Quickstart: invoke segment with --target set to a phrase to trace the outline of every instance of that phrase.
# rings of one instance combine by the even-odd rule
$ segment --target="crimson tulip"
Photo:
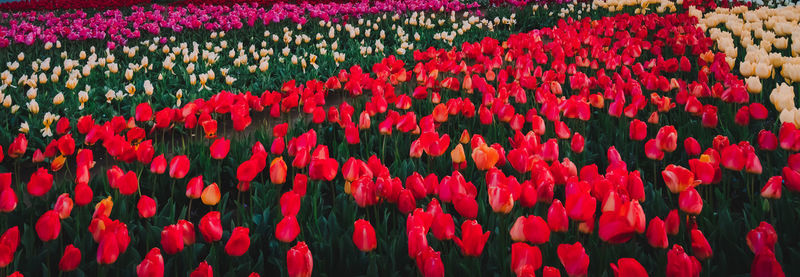
[[[221,160],[225,158],[228,154],[230,150],[230,145],[231,141],[224,138],[219,138],[214,141],[210,146],[210,153],[212,158],[217,160]]]
[[[0,237],[0,268],[4,268],[9,265],[13,261],[15,253],[19,245],[20,241],[20,236],[19,229],[16,225],[6,230]]]
[[[139,217],[144,218],[149,218],[153,217],[156,213],[156,201],[148,196],[142,195],[139,200],[137,204],[137,208]]]
[[[511,269],[519,276],[523,276],[523,270],[538,270],[542,265],[542,254],[537,246],[531,246],[523,242],[512,243],[511,252]]]
[[[369,252],[373,250],[377,247],[377,242],[374,228],[372,226],[367,220],[360,219],[354,222],[354,226],[353,241],[356,246],[360,251],[365,252]]]
[[[58,238],[61,228],[61,224],[59,216],[57,212],[53,210],[49,210],[42,215],[37,221],[35,226],[36,232],[39,238],[44,242],[46,242]]]
[[[310,277],[313,270],[313,259],[312,254],[309,249],[305,242],[299,242],[293,247],[287,251],[287,269],[289,277]]]
[[[249,228],[239,226],[234,229],[228,241],[225,246],[225,252],[230,256],[238,257],[244,255],[247,251],[250,246]]]
[[[177,224],[173,224],[164,227],[161,233],[161,241],[162,247],[167,254],[172,255],[176,254],[182,251],[184,247],[183,232]]]
[[[74,247],[75,246],[71,244],[67,245],[61,258],[59,262],[59,270],[63,272],[69,272],[75,270],[79,265],[81,261],[81,252],[78,248]]]
[[[213,268],[206,262],[208,261],[202,261],[198,266],[192,273],[191,271],[190,277],[213,277]]]
[[[482,227],[476,220],[466,220],[461,227],[462,233],[461,238],[455,237],[453,238],[455,243],[459,246],[463,255],[476,257],[480,256],[491,232],[489,231],[483,233]]]
[[[669,245],[668,241],[667,234],[664,222],[658,217],[653,217],[655,218],[651,219],[648,225],[646,235],[648,242],[651,246],[657,248],[666,249]]]
[[[201,218],[199,226],[200,233],[205,241],[211,243],[218,241],[222,238],[223,229],[221,223],[221,213],[217,211],[209,212]]]
[[[645,277],[649,276],[646,269],[636,260],[632,258],[622,258],[618,260],[617,264],[611,264],[612,269],[615,277]]]
[[[169,174],[171,178],[177,179],[181,179],[185,177],[188,173],[190,168],[190,161],[186,155],[180,155],[172,158],[169,163]]]
[[[301,231],[299,224],[297,220],[294,216],[285,216],[277,225],[275,231],[275,236],[279,241],[287,243],[293,241]]]
[[[557,248],[557,254],[568,275],[572,277],[577,276],[587,276],[588,274],[589,257],[586,253],[586,251],[580,242],[576,242],[575,244],[560,244]]]
[[[28,193],[34,196],[40,197],[45,195],[51,188],[53,184],[53,175],[50,174],[47,169],[39,167],[32,175],[30,179],[26,186]]]
[[[685,277],[698,276],[701,270],[701,267],[699,261],[687,255],[679,244],[674,244],[671,250],[667,251],[667,259],[666,276],[671,277]]]
[[[752,230],[748,232],[746,238],[747,244],[751,251],[755,254],[757,254],[763,250],[768,250],[773,251],[778,238],[777,234],[774,228],[768,223],[762,221],[759,226]]]
[[[159,248],[155,247],[148,252],[142,262],[137,265],[136,270],[137,276],[142,277],[163,277],[165,268],[164,261],[163,257]]]
[[[751,277],[784,277],[785,275],[780,264],[777,260],[773,251],[767,249],[757,253],[751,265]]]

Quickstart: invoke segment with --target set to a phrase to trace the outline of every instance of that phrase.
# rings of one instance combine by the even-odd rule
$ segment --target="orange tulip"
[[[499,156],[498,151],[484,143],[478,147],[473,149],[471,156],[476,165],[479,170],[487,170],[495,166],[495,165],[499,160]]]
[[[204,205],[213,206],[215,205],[220,201],[221,197],[220,190],[217,184],[213,183],[208,186],[204,188],[201,195],[201,199]]]
[[[282,156],[277,158],[273,159],[270,165],[270,177],[271,183],[276,184],[281,184],[285,183],[286,179],[287,171],[287,165],[284,161]]]

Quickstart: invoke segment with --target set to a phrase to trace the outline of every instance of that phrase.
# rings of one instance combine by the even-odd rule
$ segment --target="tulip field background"
[[[408,0],[283,2],[279,1],[57,1],[2,2],[0,10],[0,272],[4,276],[698,276],[800,276],[800,113],[794,96],[800,89],[800,7],[779,1],[736,2],[703,0],[509,1]]]

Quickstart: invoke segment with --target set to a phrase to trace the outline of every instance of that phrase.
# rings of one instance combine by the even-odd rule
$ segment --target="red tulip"
[[[783,180],[781,176],[774,176],[769,179],[762,189],[760,195],[765,198],[770,199],[780,199],[781,197]]]
[[[53,210],[49,210],[42,215],[37,221],[35,226],[36,232],[39,238],[44,242],[46,242],[58,238],[61,228],[61,224],[60,219],[57,213]]]
[[[566,200],[566,208],[568,216],[572,219],[578,221],[588,221],[594,218],[594,214],[597,206],[595,197],[592,196],[585,192],[579,192],[568,196]]]
[[[505,187],[497,186],[488,186],[488,197],[489,203],[495,213],[499,213],[506,214],[510,213],[514,206],[514,199],[509,189]]]
[[[190,222],[186,220],[178,220],[177,224],[181,231],[183,240],[185,246],[189,246],[193,244],[196,240],[196,235],[194,229],[194,225]]]
[[[223,138],[218,138],[211,144],[210,149],[211,156],[213,159],[220,160],[224,159],[228,154],[230,149],[230,145],[231,141],[227,139]]]
[[[580,242],[576,242],[575,244],[560,244],[557,249],[557,254],[568,275],[572,277],[577,276],[587,276],[588,274],[589,257]]]
[[[223,231],[221,224],[221,216],[220,212],[216,211],[211,211],[201,218],[199,226],[200,232],[203,238],[207,242],[211,243],[221,240]]]
[[[540,217],[531,215],[527,217],[519,216],[510,230],[513,241],[527,241],[533,244],[542,244],[549,241],[550,234],[550,230],[545,220]]]
[[[757,142],[759,149],[764,150],[773,151],[777,149],[778,143],[778,139],[775,134],[770,131],[766,130],[762,130],[758,133]]]
[[[665,183],[672,193],[680,193],[690,188],[700,184],[701,180],[695,180],[694,175],[691,171],[681,166],[677,166],[670,164],[662,171],[662,175]]]
[[[229,240],[228,241],[225,246],[225,252],[230,256],[238,257],[244,255],[247,251],[250,245],[249,228],[239,226],[234,229]]]
[[[68,117],[62,117],[58,120],[56,128],[56,133],[60,135],[64,134],[70,131],[70,121]]]
[[[171,178],[177,179],[181,179],[185,177],[188,173],[190,168],[190,162],[187,156],[183,155],[179,155],[172,158],[169,163],[169,174]]]
[[[183,232],[177,224],[165,226],[161,233],[161,241],[162,247],[167,254],[172,255],[176,254],[182,251],[184,247]]]
[[[477,202],[474,198],[464,195],[460,195],[452,201],[455,209],[459,215],[466,218],[473,219],[477,217],[479,207]]]
[[[69,156],[75,153],[75,142],[71,134],[67,134],[58,139],[58,143],[57,146],[60,153],[64,156]]]
[[[697,191],[692,187],[680,193],[679,198],[679,204],[681,211],[694,215],[698,215],[702,211],[703,205],[703,201],[701,197]]]
[[[656,141],[653,139],[649,139],[645,144],[645,154],[648,159],[655,160],[662,160],[664,157],[664,152],[656,146]]]
[[[669,246],[668,242],[667,233],[664,222],[658,217],[653,217],[655,218],[651,219],[648,225],[646,235],[648,242],[652,247],[657,248],[665,249]]]
[[[49,173],[47,169],[39,167],[37,171],[32,174],[30,180],[27,185],[27,189],[28,193],[34,196],[40,197],[45,195],[51,188],[53,184],[53,176]]]
[[[96,261],[97,259],[98,264],[113,264],[118,258],[121,252],[120,248],[119,241],[115,235],[111,234],[100,237],[100,243],[98,247]]]
[[[782,269],[780,264],[777,260],[773,251],[769,250],[765,250],[757,253],[751,265],[751,277],[784,277],[785,275]]]
[[[678,210],[676,209],[670,211],[666,219],[665,224],[665,228],[667,232],[667,234],[672,235],[677,235],[679,231],[680,225],[680,220],[678,212]]]
[[[401,189],[398,196],[397,203],[399,209],[402,214],[407,214],[413,211],[416,207],[416,201],[413,194],[410,190],[406,189]]]
[[[218,123],[216,120],[212,119],[207,119],[202,121],[201,120],[200,124],[203,129],[205,136],[205,138],[209,139],[214,138],[217,136],[218,127]],[[202,120],[202,115],[201,118]]]
[[[585,144],[585,138],[579,133],[577,132],[573,135],[570,146],[572,151],[579,154],[583,152]]]
[[[84,206],[88,204],[92,201],[93,196],[93,192],[89,186],[85,183],[78,183],[75,188],[75,203],[79,206]]]
[[[741,171],[744,167],[746,162],[745,155],[742,150],[738,145],[728,145],[722,149],[721,154],[721,165],[730,170],[737,171]]]
[[[0,179],[4,179],[0,184],[0,211],[7,213],[14,211],[18,203],[18,199],[15,191],[11,187],[11,173],[0,173]]]
[[[472,256],[476,257],[480,256],[487,240],[488,240],[490,233],[489,231],[483,233],[481,225],[475,220],[466,220],[461,227],[462,233],[461,238],[455,237],[454,240],[461,250],[462,254],[466,256]]]
[[[185,194],[187,198],[192,199],[197,199],[201,197],[204,186],[203,176],[199,175],[189,180],[189,181],[186,188]]]
[[[0,238],[0,268],[4,268],[9,265],[13,261],[15,253],[18,247],[20,242],[20,238],[19,229],[17,226],[14,226],[5,231]]]
[[[559,277],[561,276],[560,272],[557,268],[548,266],[545,266],[543,269],[543,277]]]
[[[746,238],[747,244],[752,252],[755,254],[757,254],[763,250],[768,250],[774,252],[774,248],[778,238],[775,229],[768,223],[762,221],[759,226],[752,230],[748,232]]]
[[[298,242],[296,246],[292,247],[287,253],[287,269],[289,277],[310,277],[313,269],[313,260],[312,255],[306,244],[303,242]]]
[[[649,276],[646,269],[636,260],[632,258],[622,258],[618,260],[617,264],[611,264],[612,269],[615,277],[645,277]]]
[[[708,242],[705,237],[700,230],[696,229],[692,229],[690,233],[691,235],[691,242],[692,250],[694,254],[698,259],[703,260],[710,258],[714,254]]]
[[[444,277],[444,265],[441,258],[441,253],[436,251],[429,247],[427,247],[421,251],[414,257],[418,268],[423,277]]]
[[[294,216],[287,216],[282,219],[277,225],[275,231],[275,236],[279,241],[287,243],[293,241],[301,231],[299,224],[297,220]]]
[[[637,141],[641,141],[645,139],[647,136],[647,127],[646,123],[637,119],[633,119],[630,124],[629,129],[629,137],[633,140]]]
[[[377,247],[377,242],[376,238],[375,231],[372,226],[368,221],[362,219],[358,219],[354,224],[353,242],[360,251],[365,252],[369,252],[373,250]]]
[[[542,256],[541,252],[537,246],[531,246],[523,242],[512,243],[511,252],[511,269],[519,276],[523,276],[523,270],[538,270],[542,265]]]
[[[135,110],[135,120],[141,122],[149,121],[151,120],[153,115],[153,111],[149,103],[146,102],[138,104]]]
[[[700,154],[701,152],[701,147],[698,141],[692,137],[687,137],[684,141],[684,147],[687,154],[687,155],[691,156],[695,156]]]
[[[190,277],[213,277],[213,269],[206,261],[202,261],[198,266],[190,275]]]
[[[148,218],[153,217],[156,213],[157,206],[156,205],[156,201],[148,196],[142,195],[139,200],[137,204],[137,208],[139,217],[144,218]]]
[[[555,199],[551,204],[548,210],[547,217],[547,222],[549,227],[552,232],[565,232],[568,230],[568,226],[569,222],[566,211],[562,204],[560,200]]]
[[[12,158],[17,158],[21,156],[26,152],[28,144],[28,141],[24,133],[19,133],[18,135],[9,146],[8,149],[8,156]]]
[[[131,195],[137,191],[139,187],[138,180],[136,173],[132,171],[128,171],[127,173],[120,177],[115,181],[119,189],[120,194],[125,195]]]
[[[79,265],[81,261],[81,251],[77,248],[71,244],[67,245],[61,258],[59,264],[59,270],[63,272],[69,272],[75,270]]]
[[[667,261],[666,276],[671,277],[688,277],[699,276],[700,270],[700,266],[699,261],[695,260],[687,255],[679,244],[674,244],[672,249],[667,252]]]
[[[282,157],[278,157],[273,160],[270,165],[270,177],[271,183],[276,184],[281,184],[285,183],[287,172],[286,174],[288,168]]]
[[[455,235],[455,226],[453,218],[450,214],[440,212],[434,216],[434,219],[431,226],[431,230],[435,237],[439,240],[448,240],[452,239]]]
[[[64,193],[59,196],[54,206],[54,210],[58,215],[60,219],[64,219],[69,217],[73,207],[73,202],[68,193]]]
[[[153,247],[147,254],[140,264],[136,268],[137,276],[142,277],[164,277],[164,261],[163,257],[159,248]]]
[[[655,141],[657,147],[663,151],[671,153],[677,148],[677,139],[678,135],[675,127],[671,125],[667,125],[660,128],[656,136]]]
[[[163,154],[156,157],[151,161],[150,166],[150,172],[157,174],[162,174],[166,171],[167,163],[165,158]]]

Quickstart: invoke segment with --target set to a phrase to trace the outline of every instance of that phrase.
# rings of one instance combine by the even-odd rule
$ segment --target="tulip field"
[[[800,6],[779,0],[745,2],[722,0],[344,0],[329,1],[113,0],[109,1],[35,0],[0,4],[0,276],[633,276],[800,276],[800,110],[795,96],[800,90]]]

